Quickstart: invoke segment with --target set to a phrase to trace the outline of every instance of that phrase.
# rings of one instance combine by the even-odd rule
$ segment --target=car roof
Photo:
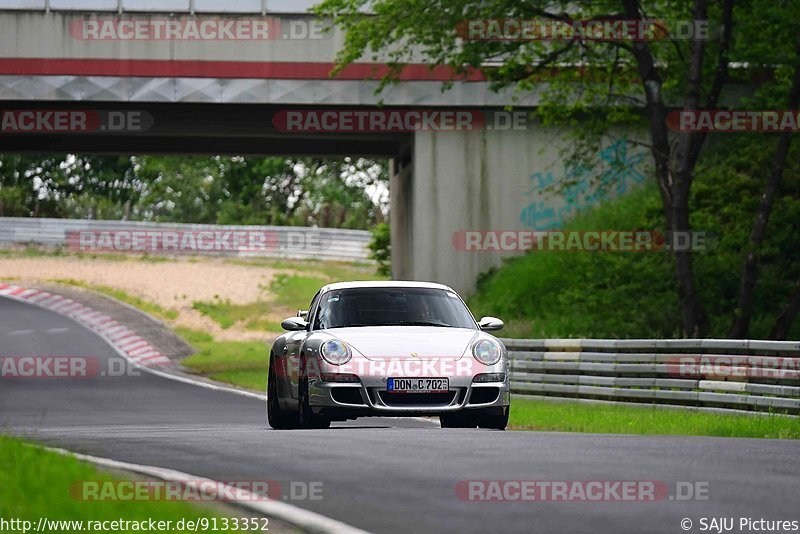
[[[332,290],[358,288],[425,288],[445,290],[455,292],[451,287],[441,284],[428,282],[408,281],[353,281],[349,282],[339,282],[326,285],[320,291],[325,292]]]

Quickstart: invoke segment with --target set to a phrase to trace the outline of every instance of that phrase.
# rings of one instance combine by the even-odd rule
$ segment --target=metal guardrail
[[[511,371],[511,390],[515,395],[560,399],[584,399],[630,403],[674,405],[719,409],[800,413],[800,341],[780,341],[700,339],[650,340],[559,339],[537,340],[502,339],[509,352]]]
[[[0,217],[0,245],[34,244],[57,247],[66,247],[81,252],[80,239],[81,231],[98,236],[104,231],[113,236],[121,232],[158,232],[191,233],[195,236],[206,233],[245,232],[249,235],[260,233],[268,243],[262,247],[216,252],[197,250],[198,255],[230,255],[240,257],[276,257],[302,259],[322,259],[352,261],[368,261],[368,244],[371,238],[368,231],[356,230],[279,226],[246,226],[216,225],[90,220]],[[156,255],[165,253],[148,249],[140,251]],[[192,252],[184,250],[179,253],[185,255]],[[90,253],[94,250],[83,250]]]

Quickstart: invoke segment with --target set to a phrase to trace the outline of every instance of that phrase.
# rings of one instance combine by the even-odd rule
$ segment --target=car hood
[[[456,360],[460,359],[480,332],[474,329],[419,326],[380,326],[378,327],[362,327],[329,329],[327,332],[348,344],[353,349],[369,360],[394,359],[439,360],[443,359]]]

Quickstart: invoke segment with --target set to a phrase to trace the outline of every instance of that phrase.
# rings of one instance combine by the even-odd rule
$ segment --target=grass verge
[[[756,417],[636,407],[536,401],[516,398],[513,404],[510,423],[512,429],[624,434],[681,435],[800,439],[800,420],[773,416]],[[178,326],[176,333],[196,348],[198,352],[182,361],[183,365],[196,374],[215,380],[258,391],[264,391],[266,381],[269,347],[261,341],[215,341],[212,335]],[[294,310],[305,307],[313,294],[326,280],[309,276],[286,274],[277,275],[270,288],[274,295],[270,301],[241,305],[232,305],[223,302],[209,308],[207,313],[220,323],[246,321],[246,325],[272,321],[266,314],[278,309],[292,316]],[[164,318],[173,318],[175,312],[109,287],[89,285],[78,281],[68,279],[55,281],[104,293],[154,315]]]
[[[572,402],[552,402],[514,398],[510,416],[510,427],[516,430],[535,430],[619,434],[680,435],[763,438],[800,439],[800,419],[783,417],[778,415],[758,416],[736,415],[630,406],[591,404]]]
[[[179,327],[175,332],[198,350],[195,354],[183,360],[181,364],[197,374],[219,381],[263,392],[266,386],[269,347],[261,341],[215,341],[210,334]]]
[[[298,262],[294,270],[291,264],[281,260],[250,260],[236,262],[244,265],[253,266],[267,265],[277,269],[292,269],[293,273],[277,273],[269,286],[270,299],[243,304],[235,304],[223,299],[215,299],[210,302],[197,301],[192,304],[193,308],[213,320],[225,330],[239,325],[247,330],[282,333],[280,322],[288,316],[294,316],[299,309],[307,309],[313,296],[323,285],[337,281],[361,279],[378,279],[378,277],[366,269],[363,265],[332,262]]]
[[[577,251],[534,251],[507,260],[479,276],[476,293],[467,300],[476,316],[489,315],[506,320],[504,336],[522,338],[660,338],[681,337],[680,304],[677,295],[672,253],[666,252],[599,252]],[[698,298],[709,321],[704,338],[727,338],[737,305],[742,263],[761,187],[748,173],[710,176],[700,173],[692,187],[691,226],[703,240],[703,248],[692,253]],[[783,311],[793,286],[800,259],[798,248],[790,246],[800,211],[797,195],[785,194],[774,208],[769,222],[770,230],[761,248],[764,252],[759,258],[759,277],[753,303],[753,314],[747,339],[768,339],[776,319]],[[660,196],[654,184],[648,185],[583,212],[564,224],[564,231],[606,231],[657,230],[665,234]],[[800,320],[795,320],[786,339],[800,339]]]
[[[88,284],[82,281],[74,279],[51,279],[50,282],[77,287],[90,290],[107,295],[157,317],[163,320],[170,320],[175,319],[178,315],[178,311],[163,308],[157,304],[150,302],[129,294],[122,290],[103,285],[98,285]]]
[[[40,518],[55,520],[112,521],[121,519],[131,521],[172,521],[170,532],[183,532],[174,528],[178,520],[219,517],[215,513],[183,502],[165,501],[125,501],[121,500],[85,501],[80,499],[80,481],[118,481],[119,479],[99,471],[90,464],[37,447],[15,438],[0,435],[0,455],[3,459],[3,467],[0,471],[0,516],[6,519],[30,520],[35,528]],[[57,528],[52,525],[44,531],[73,532],[81,529],[73,527]],[[128,532],[128,529],[122,529],[117,532]]]

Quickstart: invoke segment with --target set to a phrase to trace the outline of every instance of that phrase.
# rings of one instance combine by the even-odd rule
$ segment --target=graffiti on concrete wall
[[[580,212],[601,203],[608,198],[624,194],[630,186],[642,183],[645,178],[641,171],[642,163],[646,156],[645,150],[633,152],[627,139],[620,138],[598,152],[597,158],[600,163],[600,170],[584,165],[567,165],[560,176],[550,171],[537,171],[530,175],[529,188],[525,196],[533,198],[520,212],[520,221],[524,227],[542,231],[557,228]],[[563,204],[553,197],[548,201],[542,200],[546,193],[560,190],[563,196]],[[562,187],[557,189],[558,183],[566,184]]]

